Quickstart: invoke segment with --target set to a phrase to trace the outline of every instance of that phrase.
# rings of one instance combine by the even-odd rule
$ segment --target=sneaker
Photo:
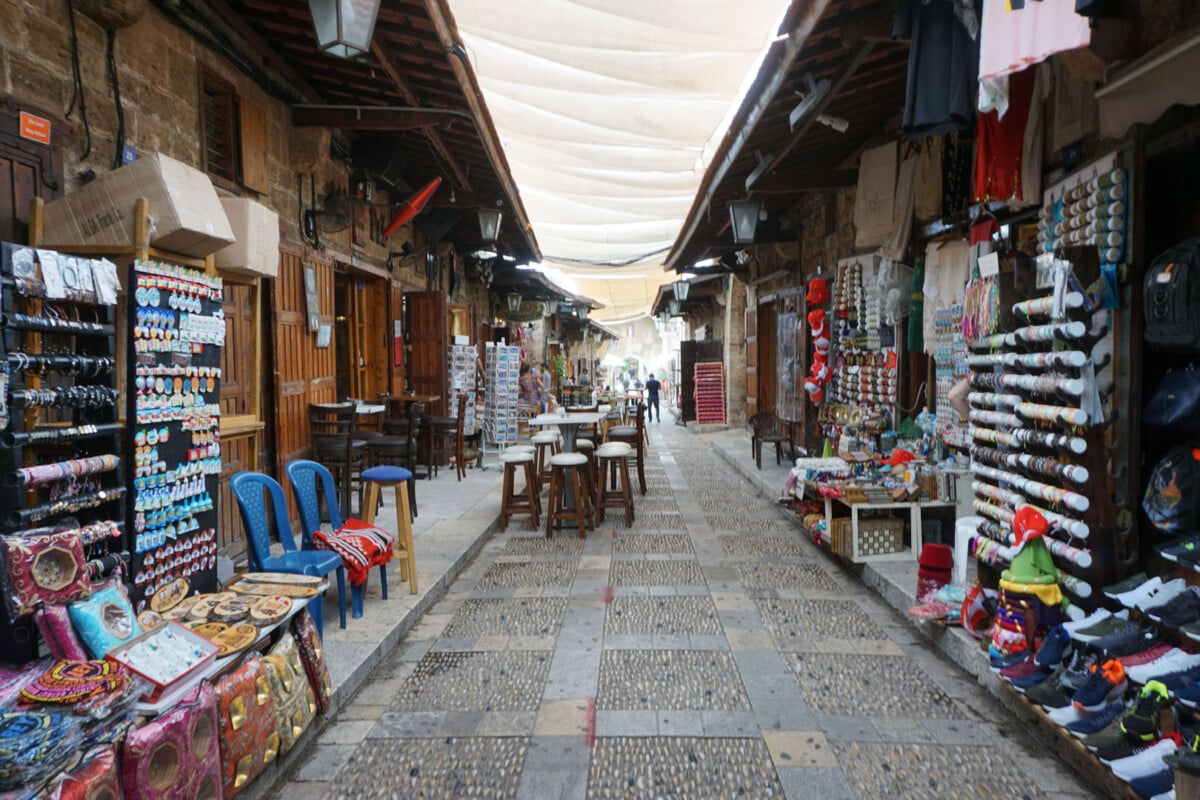
[[[1076,692],[1072,699],[1073,705],[1080,710],[1095,712],[1120,699],[1128,687],[1128,682],[1123,668],[1119,661],[1111,659],[1094,667],[1088,680]]]
[[[1024,694],[1031,688],[1047,682],[1051,677],[1055,675],[1056,670],[1046,670],[1038,669],[1037,671],[1030,674],[1009,679],[1010,686],[1015,690]],[[1060,672],[1066,668],[1061,666],[1058,668]]]
[[[1015,665],[1001,669],[999,673],[1000,677],[1005,680],[1010,682],[1017,679],[1027,678],[1037,674],[1049,675],[1052,669],[1040,667],[1033,659],[1028,659]]]
[[[1158,640],[1158,634],[1154,629],[1140,626],[1135,623],[1130,623],[1127,627],[1110,635],[1093,640],[1090,645],[1106,654],[1109,658],[1115,658],[1128,653],[1138,652],[1145,649],[1151,644]]]
[[[1177,692],[1189,687],[1200,681],[1200,665],[1162,676],[1156,679],[1167,687],[1173,697]]]
[[[1134,653],[1117,657],[1128,671],[1129,667],[1139,666],[1154,661],[1162,657],[1171,651],[1173,647],[1170,643],[1156,640],[1145,649],[1139,652]]]
[[[1105,746],[1114,744],[1126,739],[1127,735],[1121,727],[1121,716],[1099,731],[1082,737],[1082,744],[1093,751]]]
[[[1150,742],[1143,742],[1126,739],[1114,744],[1096,749],[1095,754],[1098,759],[1107,764],[1128,758],[1160,744],[1165,739],[1161,738]]]
[[[1127,677],[1137,683],[1144,684],[1149,681],[1158,679],[1162,676],[1171,675],[1200,666],[1200,655],[1194,655],[1177,649],[1168,653],[1159,659],[1145,664],[1127,669]]]
[[[1126,705],[1122,702],[1115,702],[1092,714],[1087,715],[1076,721],[1068,723],[1065,727],[1070,733],[1078,738],[1082,738],[1101,731],[1114,723],[1126,709]]]
[[[1094,667],[1102,661],[1096,651],[1085,651],[1081,649],[1075,651],[1067,667],[1063,678],[1064,684],[1074,690],[1081,688],[1091,676]]]
[[[1032,655],[1032,651],[1028,650],[1022,650],[1021,652],[1004,655],[992,655],[990,658],[990,668],[992,672],[999,673],[1003,670],[1020,664],[1031,659]]]
[[[1071,698],[1077,687],[1064,685],[1064,680],[1066,673],[1066,667],[1059,667],[1049,678],[1029,687],[1025,688],[1024,693],[1028,700],[1041,706],[1047,710],[1067,707],[1071,705]]]
[[[1168,707],[1170,702],[1168,689],[1162,684],[1152,680],[1145,685],[1138,693],[1130,706],[1120,719],[1120,730],[1128,737],[1143,741],[1151,741],[1159,737],[1159,723],[1161,712]]]
[[[1158,589],[1153,589],[1134,599],[1133,606],[1144,612],[1148,608],[1165,605],[1178,597],[1188,588],[1186,582],[1181,577],[1162,584]]]
[[[1154,576],[1134,588],[1118,593],[1111,595],[1111,597],[1122,605],[1128,608],[1134,607],[1136,598],[1148,592],[1161,588],[1163,584],[1162,578],[1158,576]]]
[[[1067,725],[1079,722],[1089,717],[1091,713],[1076,706],[1072,702],[1060,708],[1051,708],[1044,711],[1049,720],[1060,727],[1066,727]]]
[[[1060,625],[1050,630],[1044,638],[1033,659],[1036,664],[1040,667],[1049,669],[1061,663],[1070,653],[1072,648],[1070,634],[1064,626]]]
[[[1074,638],[1074,633],[1078,630],[1086,628],[1096,624],[1105,619],[1114,616],[1112,612],[1104,608],[1100,608],[1079,620],[1072,620],[1061,624]]]
[[[1173,692],[1174,697],[1180,704],[1193,709],[1200,709],[1200,682],[1193,682],[1192,684],[1179,688]]]
[[[1159,546],[1158,551],[1163,558],[1176,563],[1182,561],[1186,563],[1193,563],[1200,560],[1200,534],[1195,533],[1178,539],[1171,543]]]
[[[1071,633],[1071,638],[1078,642],[1087,643],[1138,627],[1136,623],[1132,622],[1126,618],[1112,616],[1086,628],[1078,628]]]
[[[1181,593],[1168,604],[1147,610],[1147,615],[1168,627],[1176,628],[1200,620],[1200,590],[1193,588]]]
[[[1109,762],[1109,766],[1114,774],[1122,780],[1126,782],[1162,771],[1163,757],[1174,753],[1180,742],[1178,734],[1172,734],[1159,740],[1145,749],[1131,756]]]
[[[1200,621],[1197,621],[1180,626],[1179,631],[1189,638],[1195,640],[1200,640]]]
[[[1144,572],[1138,572],[1114,584],[1107,586],[1102,589],[1103,594],[1112,599],[1116,599],[1117,595],[1133,590],[1145,583],[1148,577]]]
[[[1154,800],[1164,799],[1162,800],[1174,800],[1174,772],[1168,768],[1164,768],[1148,775],[1142,776],[1129,781],[1130,788],[1140,796]]]

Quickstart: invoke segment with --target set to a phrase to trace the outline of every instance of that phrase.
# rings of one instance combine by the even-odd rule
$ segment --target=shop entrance
[[[335,276],[335,327],[333,342],[335,351],[337,398],[373,399],[387,389],[387,356],[385,339],[386,293],[384,280],[361,274],[338,272]]]

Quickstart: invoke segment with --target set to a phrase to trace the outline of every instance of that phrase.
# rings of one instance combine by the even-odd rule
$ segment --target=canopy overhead
[[[678,234],[714,148],[789,3],[784,0],[658,0],[559,0],[550,4],[541,0],[450,0],[468,54],[547,261],[596,268],[631,264],[657,266]],[[623,278],[628,282],[609,296],[588,286],[583,292],[604,302],[612,319],[645,311],[659,283]]]

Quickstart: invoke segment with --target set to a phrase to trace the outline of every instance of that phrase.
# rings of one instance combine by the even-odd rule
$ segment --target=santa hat
[[[1023,505],[1015,513],[1012,524],[1012,528],[1014,540],[1012,547],[1014,555],[1033,539],[1045,536],[1049,532],[1050,526],[1044,515],[1034,507],[1029,505]]]
[[[806,297],[806,303],[809,307],[820,305],[826,302],[830,299],[830,295],[827,283],[825,279],[821,277],[816,277],[809,281]]]

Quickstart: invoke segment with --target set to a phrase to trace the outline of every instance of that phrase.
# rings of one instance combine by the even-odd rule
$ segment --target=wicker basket
[[[905,520],[894,517],[859,517],[859,556],[871,556],[899,552],[904,549],[904,540]],[[854,538],[852,518],[833,518],[831,529],[831,548],[834,553],[848,558],[854,555]]]

